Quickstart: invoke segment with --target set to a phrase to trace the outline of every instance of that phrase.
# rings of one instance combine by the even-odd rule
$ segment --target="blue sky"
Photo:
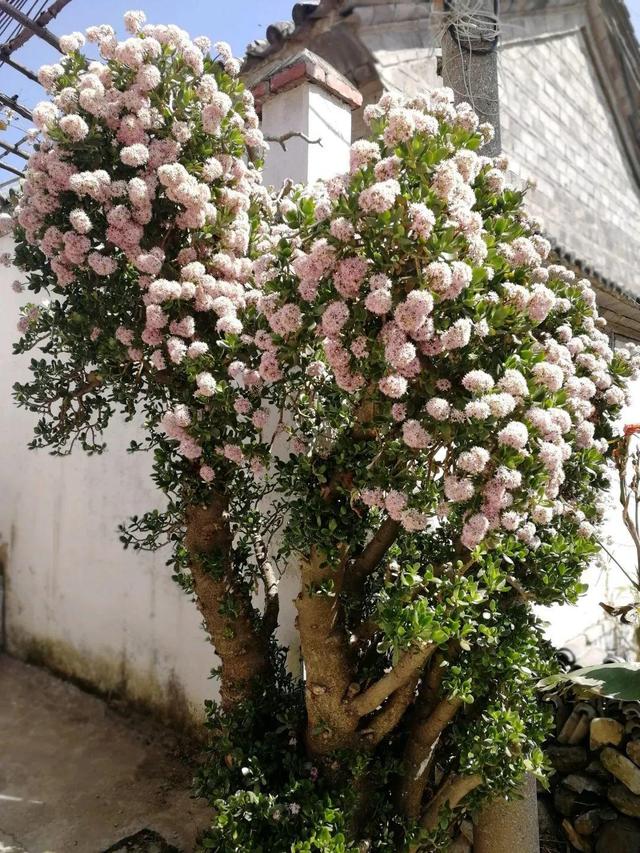
[[[639,41],[640,41],[640,0],[626,0],[627,6],[630,11],[632,21]]]
[[[246,44],[256,38],[264,37],[267,25],[275,21],[289,19],[294,0],[181,0],[109,0],[99,3],[94,0],[72,0],[69,4],[48,27],[58,36],[77,30],[84,31],[88,26],[107,22],[124,34],[122,15],[130,9],[143,8],[151,23],[173,23],[186,29],[193,36],[204,34],[215,40],[229,41],[237,57],[243,55]],[[0,90],[9,96],[18,95],[19,102],[31,108],[44,96],[40,87],[12,69],[2,65],[0,69]],[[34,37],[22,48],[13,55],[16,60],[35,71],[43,64],[55,62],[59,54],[40,39]],[[12,144],[30,124],[19,118],[13,127],[3,133],[3,140]],[[9,174],[0,170],[0,183],[11,178]],[[15,158],[10,157],[4,162],[16,164]],[[6,33],[0,39],[4,41]]]
[[[181,0],[148,0],[138,3],[134,0],[109,0],[100,4],[93,0],[73,0],[48,27],[59,36],[98,23],[107,23],[122,28],[122,14],[131,8],[144,8],[150,21],[156,23],[175,23],[194,35],[205,34],[215,40],[222,39],[229,42],[237,56],[242,56],[246,44],[256,38],[264,37],[268,23],[289,18],[294,0]],[[2,66],[0,70],[0,90],[11,96],[18,95],[18,101],[31,108],[43,96],[39,86],[12,69]],[[14,55],[15,59],[34,70],[44,63],[56,61],[58,53],[35,36]],[[19,119],[3,136],[4,141],[12,142],[19,138],[29,123]],[[640,36],[640,0],[626,0],[639,40]],[[0,171],[0,183],[11,176]],[[11,157],[4,162],[16,164],[15,158]]]

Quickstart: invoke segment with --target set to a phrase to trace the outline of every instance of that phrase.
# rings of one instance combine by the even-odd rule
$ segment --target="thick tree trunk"
[[[227,518],[227,501],[223,495],[214,492],[206,506],[191,506],[187,511],[187,528],[185,542],[191,558],[191,567],[197,603],[216,651],[221,661],[221,703],[226,710],[232,707],[239,701],[248,698],[259,680],[269,676],[268,639],[260,629],[259,618],[252,605],[249,590],[240,585],[234,576],[231,560],[232,536]]]
[[[344,554],[338,566],[326,565],[324,555],[314,547],[308,558],[301,562],[301,589],[296,601],[301,646],[306,670],[306,702],[308,719],[306,735],[307,746],[312,755],[324,755],[338,748],[352,745],[359,718],[349,706],[350,691],[357,688],[352,687],[352,660],[340,602],[346,559]],[[331,591],[319,590],[320,585],[325,586],[330,580],[332,584]]]
[[[403,814],[410,819],[418,819],[421,813],[423,796],[428,780],[432,757],[442,733],[463,704],[459,699],[442,699],[431,712],[424,717],[418,706],[415,710],[406,745],[403,763],[403,773],[399,793],[399,805]]]

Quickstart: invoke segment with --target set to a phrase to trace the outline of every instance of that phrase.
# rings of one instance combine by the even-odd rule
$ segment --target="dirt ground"
[[[190,797],[191,771],[183,743],[175,734],[137,715],[127,715],[107,706],[105,702],[48,673],[5,656],[0,656],[0,853],[101,853],[110,849],[139,849],[117,845],[122,839],[140,834],[139,838],[160,838],[184,853],[193,851],[198,830],[206,826],[209,808]],[[152,851],[168,848],[153,843],[140,849]]]

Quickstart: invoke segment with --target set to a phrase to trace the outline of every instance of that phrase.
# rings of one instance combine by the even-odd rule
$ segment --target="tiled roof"
[[[256,83],[260,75],[297,49],[309,48],[327,59],[359,86],[379,74],[378,58],[369,51],[364,33],[370,29],[379,31],[390,25],[399,24],[398,33],[410,32],[413,22],[430,16],[431,0],[309,0],[292,5],[291,20],[273,23],[267,28],[266,38],[252,42],[247,48],[244,69],[248,82]],[[584,30],[596,71],[603,83],[604,92],[617,125],[623,147],[636,180],[640,185],[640,50],[625,0],[582,0],[588,19]],[[623,288],[570,253],[558,247],[558,254],[596,281],[601,292],[634,312],[639,310],[635,286]],[[518,16],[537,15],[545,10],[575,8],[575,0],[509,0],[503,7],[505,16],[511,21]]]
[[[258,39],[250,43],[246,49],[246,61],[249,65],[252,60],[262,60],[282,47],[283,43],[289,39],[307,22],[324,16],[335,7],[335,2],[323,0],[308,0],[308,2],[297,3],[292,7],[291,20],[275,22],[267,27],[265,39]]]

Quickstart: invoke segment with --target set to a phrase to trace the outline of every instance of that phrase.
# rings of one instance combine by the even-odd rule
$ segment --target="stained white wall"
[[[0,554],[5,565],[7,647],[15,655],[35,659],[107,692],[116,691],[176,718],[200,719],[204,699],[216,696],[215,685],[208,677],[217,660],[201,626],[200,616],[193,602],[172,581],[165,550],[152,554],[122,550],[116,527],[130,516],[157,507],[159,496],[150,479],[151,459],[142,454],[128,455],[125,451],[132,438],[141,437],[116,414],[106,436],[109,449],[101,456],[87,457],[80,448],[67,458],[52,457],[45,451],[29,451],[27,447],[37,416],[16,408],[11,399],[12,384],[27,379],[28,357],[13,357],[10,346],[17,337],[18,308],[26,299],[11,290],[11,282],[21,276],[17,270],[0,267]],[[348,106],[311,83],[304,83],[271,99],[265,107],[264,133],[279,135],[292,129],[322,140],[322,147],[291,139],[285,152],[275,143],[266,161],[265,180],[277,186],[290,174],[299,182],[312,182],[348,169],[351,113]],[[292,567],[283,580],[280,591],[281,613],[280,641],[290,646],[289,664],[296,671],[299,661],[292,603],[298,589],[297,573]],[[12,250],[9,237],[0,240],[0,253]]]
[[[171,579],[164,552],[153,554],[124,551],[118,540],[117,525],[127,517],[158,506],[158,496],[148,476],[151,460],[141,454],[132,457],[124,453],[136,430],[116,417],[108,433],[109,451],[103,456],[88,457],[79,449],[67,458],[55,458],[42,451],[29,451],[26,446],[35,422],[35,415],[16,408],[11,399],[12,383],[27,378],[26,359],[11,354],[22,296],[13,293],[10,284],[20,273],[0,266],[0,541],[5,548],[6,606],[6,634],[9,651],[21,656],[32,656],[107,691],[117,691],[169,712],[172,716],[200,715],[203,699],[214,695],[214,683],[207,678],[216,660],[201,628],[198,610]],[[0,239],[0,252],[11,250],[9,238]]]
[[[341,100],[316,85],[305,83],[269,99],[263,104],[261,128],[266,137],[278,137],[290,130],[301,132],[310,140],[320,140],[320,144],[308,142],[301,138],[293,138],[285,142],[285,150],[275,141],[270,142],[270,151],[265,159],[264,178],[265,183],[279,188],[288,178],[295,183],[313,183],[322,178],[348,171],[349,165],[349,149],[351,138],[351,108]]]

